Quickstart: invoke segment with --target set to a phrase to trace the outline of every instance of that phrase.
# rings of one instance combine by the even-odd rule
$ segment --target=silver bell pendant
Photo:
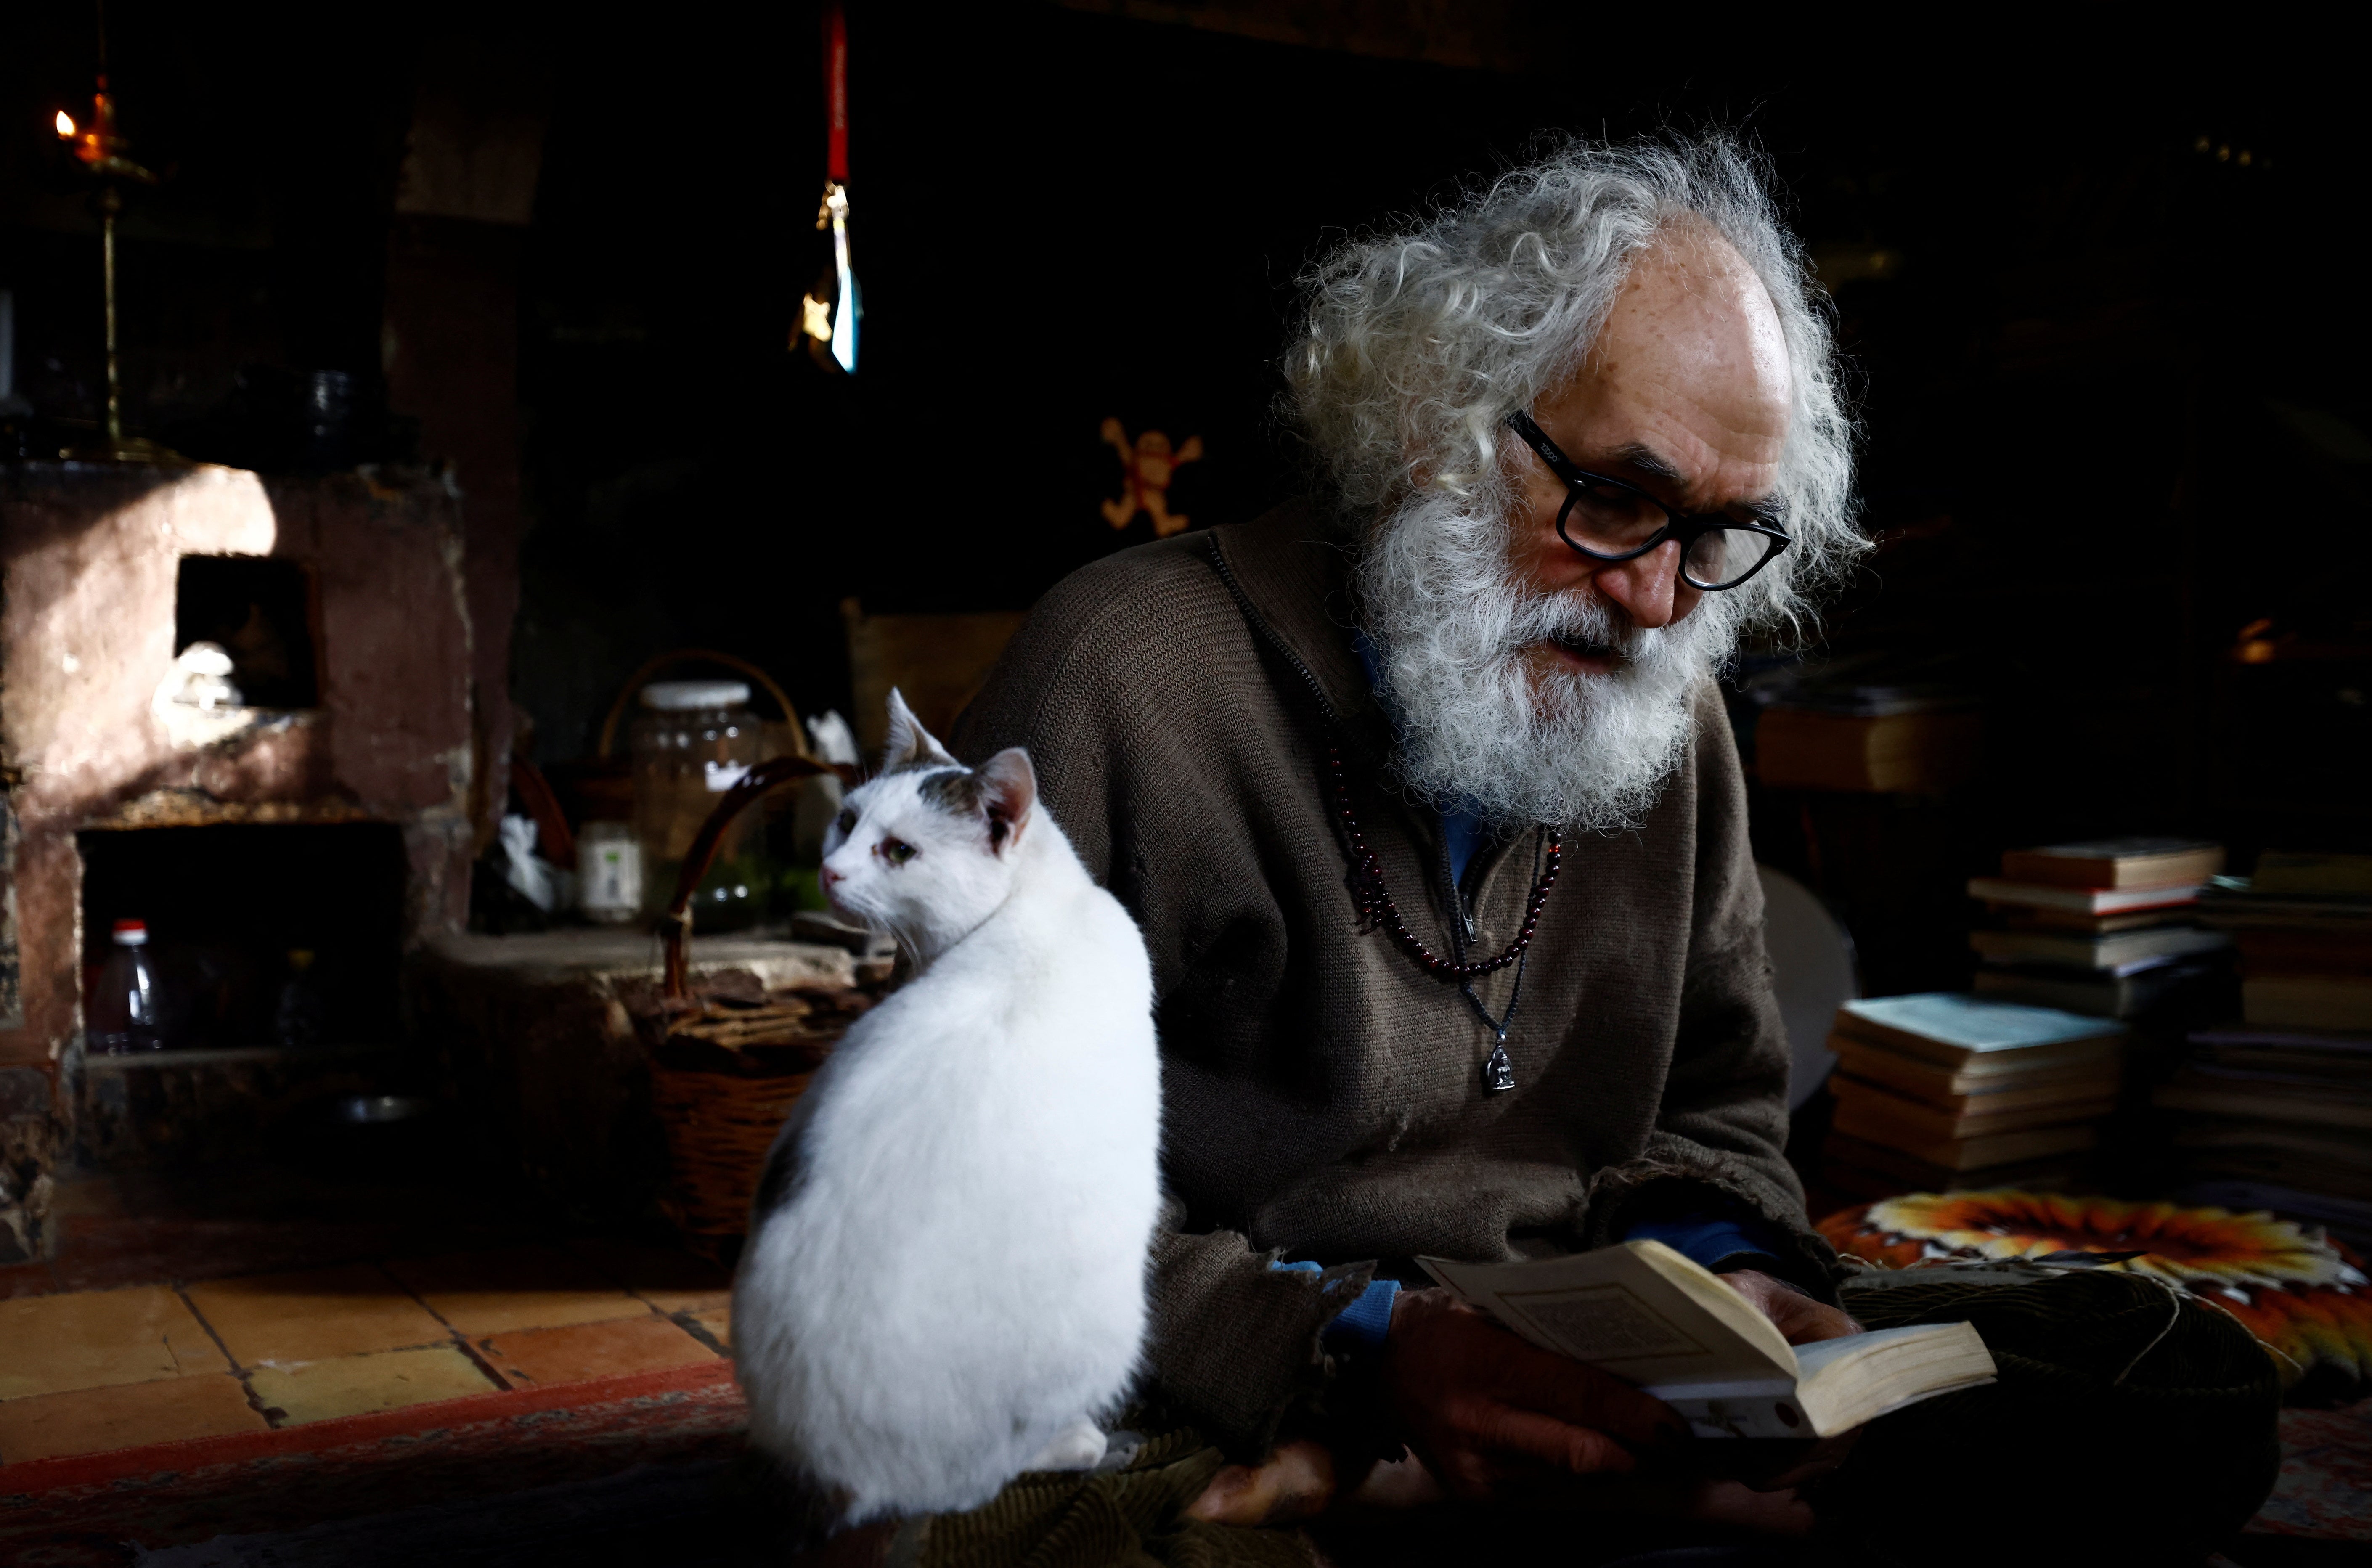
[[[1496,1094],[1513,1090],[1517,1086],[1510,1059],[1505,1048],[1505,1037],[1502,1033],[1482,1066],[1482,1073],[1483,1088],[1487,1094]]]

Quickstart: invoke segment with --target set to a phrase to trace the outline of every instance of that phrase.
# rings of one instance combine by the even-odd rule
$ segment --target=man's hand
[[[1846,1313],[1798,1293],[1770,1275],[1754,1270],[1738,1270],[1718,1276],[1771,1320],[1791,1345],[1808,1343],[1863,1332],[1861,1326]]]
[[[1439,1288],[1401,1293],[1396,1303],[1381,1367],[1390,1400],[1411,1445],[1442,1485],[1456,1497],[1485,1499],[1513,1481],[1561,1472],[1576,1475],[1623,1473],[1637,1468],[1636,1451],[1681,1441],[1689,1434],[1679,1416],[1659,1401],[1601,1371],[1537,1349]]]

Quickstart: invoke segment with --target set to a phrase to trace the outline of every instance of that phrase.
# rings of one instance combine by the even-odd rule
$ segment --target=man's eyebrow
[[[1650,447],[1639,443],[1633,443],[1612,450],[1610,457],[1650,477],[1676,484],[1685,484],[1684,475],[1671,460]]]
[[[1678,486],[1684,486],[1687,481],[1670,459],[1644,444],[1633,443],[1612,450],[1610,457],[1647,476]],[[1739,509],[1757,518],[1771,521],[1784,515],[1785,503],[1776,493],[1764,496],[1743,500],[1737,504]]]

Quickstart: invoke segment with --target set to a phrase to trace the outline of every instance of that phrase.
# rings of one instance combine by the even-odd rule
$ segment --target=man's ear
[[[889,729],[881,770],[886,774],[924,766],[956,766],[958,761],[917,720],[898,690],[893,687],[889,699]]]
[[[1025,749],[1011,747],[994,755],[978,772],[992,847],[999,854],[1006,854],[1019,842],[1032,816],[1037,796],[1037,786],[1033,767]]]

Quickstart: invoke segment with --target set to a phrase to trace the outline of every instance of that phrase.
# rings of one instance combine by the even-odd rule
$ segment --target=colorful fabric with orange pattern
[[[2217,1208],[2005,1190],[1990,1191],[1904,1195],[1840,1211],[1820,1223],[1819,1230],[1842,1254],[1895,1269],[1949,1260],[2042,1258],[2062,1251],[2140,1253],[2107,1267],[2166,1279],[2238,1320],[2274,1355],[2292,1401],[2345,1400],[2372,1391],[2372,1287],[2363,1260],[2343,1244],[2267,1213],[2238,1214]]]

